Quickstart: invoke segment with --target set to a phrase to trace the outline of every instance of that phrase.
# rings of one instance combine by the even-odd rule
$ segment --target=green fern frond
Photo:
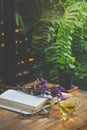
[[[18,12],[15,13],[16,21],[17,26],[21,27],[22,28],[22,32],[25,33],[26,31],[24,23],[22,18]]]

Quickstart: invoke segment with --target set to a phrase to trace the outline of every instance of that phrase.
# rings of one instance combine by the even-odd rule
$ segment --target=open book
[[[3,109],[9,110],[15,112],[25,114],[33,114],[39,111],[43,108],[44,108],[44,105],[48,102],[48,98],[36,96],[25,93],[21,91],[10,89],[4,92],[0,95],[0,108]]]
[[[53,98],[50,99],[46,97],[36,96],[29,94],[26,93],[18,90],[8,89],[7,91],[3,92],[0,96],[0,107],[1,109],[5,109],[11,111],[23,114],[34,114],[40,111],[41,110],[42,110],[50,106],[51,106],[57,102],[57,97]],[[65,97],[69,97],[73,95],[70,94],[64,93],[62,93]]]

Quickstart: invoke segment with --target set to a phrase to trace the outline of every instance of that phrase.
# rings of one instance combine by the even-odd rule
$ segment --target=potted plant
[[[63,68],[61,69],[61,65],[60,68],[58,69],[59,84],[67,90],[71,89],[73,87],[73,82],[72,79],[74,75],[75,65],[74,64],[68,64],[66,68],[66,64],[64,65],[65,68],[64,69]],[[69,67],[67,68],[67,67]],[[63,66],[62,67],[63,67]]]
[[[49,13],[53,16],[49,17],[43,16],[44,22],[43,20],[38,23],[40,24],[34,24],[38,26],[36,27],[35,25],[33,30],[32,28],[32,34],[33,38],[32,40],[32,44],[34,51],[33,51],[36,61],[37,62],[34,62],[34,70],[41,74],[42,77],[46,77],[50,82],[58,82],[58,78],[59,76],[59,81],[62,86],[64,81],[64,79],[68,79],[66,81],[67,84],[69,80],[72,81],[72,75],[74,74],[74,70],[76,70],[76,64],[77,60],[73,54],[72,49],[73,39],[73,35],[76,29],[79,28],[79,29],[83,28],[84,23],[86,20],[86,8],[87,4],[84,4],[84,2],[75,2],[75,3],[70,1],[70,3],[65,2],[64,6],[61,7],[63,8],[62,12],[58,10],[54,11],[51,11],[54,13]],[[69,84],[63,86],[68,88],[65,89],[69,89],[72,87],[72,83]],[[58,13],[58,17],[57,17],[56,12]],[[60,79],[63,77],[63,80]],[[48,12],[47,14],[49,14]],[[56,17],[54,17],[55,15]],[[64,78],[65,76],[66,78]]]
[[[59,45],[57,45],[54,47],[55,52],[54,50],[53,53],[52,52],[50,56],[51,57],[47,57],[47,60],[49,60],[50,64],[53,64],[51,65],[55,67],[53,69],[57,70],[52,73],[57,73],[57,77],[58,79],[56,80],[59,80],[59,84],[66,89],[71,89],[72,87],[72,79],[74,72],[76,65],[75,67],[76,63],[75,58],[76,57],[72,56],[71,49],[68,49],[66,52],[66,49],[63,49],[67,47],[67,45],[63,47],[63,48],[59,50],[60,49],[56,49],[60,46]],[[47,54],[48,52],[48,56],[49,56],[49,52],[48,50],[53,48],[50,47],[46,49]],[[69,55],[68,52],[68,51],[70,51]],[[60,44],[61,47],[62,44]],[[52,71],[54,70],[49,70]]]
[[[56,38],[53,44],[48,46],[45,50],[46,54],[47,61],[54,67],[56,71],[53,72],[58,73],[59,81],[60,84],[67,89],[71,89],[72,85],[72,76],[74,73],[75,67],[76,69],[77,62],[74,55],[73,54],[72,50],[73,38],[72,34],[73,35],[77,27],[78,28],[83,28],[84,22],[85,19],[86,21],[86,13],[84,13],[84,17],[83,16],[83,12],[85,12],[86,7],[87,5],[84,5],[84,4],[84,2],[74,2],[76,3],[72,3],[68,6],[66,6],[64,7],[65,11],[64,11],[62,16],[60,20],[59,21],[58,30],[56,36]],[[54,70],[49,70],[52,71]],[[84,8],[82,7],[84,6]]]

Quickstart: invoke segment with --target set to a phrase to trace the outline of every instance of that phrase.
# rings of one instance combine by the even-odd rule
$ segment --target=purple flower
[[[62,87],[54,87],[55,95],[56,96],[58,96],[61,100],[65,100],[65,98],[61,92],[65,89]]]
[[[41,82],[42,85],[46,84],[47,82],[48,81],[43,79]]]
[[[61,100],[65,100],[66,99],[61,92],[60,94],[59,92],[58,96]]]
[[[48,88],[47,84],[47,80],[46,80],[42,78],[41,80],[42,88],[42,92],[40,93],[45,94],[47,91],[49,93],[50,91],[50,95],[54,97],[58,96],[61,100],[65,100],[65,98],[61,92],[65,90],[63,87],[59,86],[60,87],[54,86],[52,89]]]

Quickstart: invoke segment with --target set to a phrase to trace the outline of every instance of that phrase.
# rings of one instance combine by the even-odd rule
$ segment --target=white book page
[[[0,95],[0,98],[6,99],[7,100],[14,101],[18,103],[26,104],[27,105],[36,107],[47,100],[47,98],[36,96],[35,96],[28,94],[25,93],[20,91],[10,89],[6,91]]]

